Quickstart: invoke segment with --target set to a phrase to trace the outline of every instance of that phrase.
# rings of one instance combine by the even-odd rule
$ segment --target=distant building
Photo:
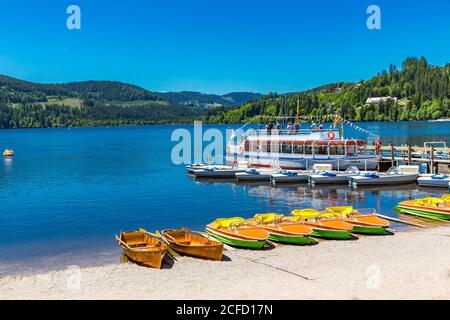
[[[366,102],[364,103],[368,104],[372,104],[385,103],[389,101],[397,102],[397,98],[396,97],[392,97],[388,96],[386,97],[373,97],[367,98]]]

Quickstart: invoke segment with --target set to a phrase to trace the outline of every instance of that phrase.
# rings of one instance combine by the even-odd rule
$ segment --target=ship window
[[[261,145],[260,149],[262,152],[266,152],[270,153],[271,151],[271,147],[270,142],[266,141],[262,142]]]
[[[306,145],[304,149],[305,149],[305,154],[310,154],[308,155],[312,154],[312,146],[310,145]]]
[[[284,153],[291,154],[292,152],[292,145],[287,143],[283,143],[281,146],[281,152]]]
[[[354,145],[349,145],[351,146],[347,146],[347,155],[354,154],[356,153],[356,146]]]
[[[343,155],[345,154],[345,150],[343,146],[332,146],[334,145],[330,146],[329,145],[330,155]]]
[[[314,148],[314,153],[317,155],[326,155],[328,154],[327,145],[316,145]]]
[[[294,145],[293,148],[293,153],[296,154],[303,154],[303,145]]]
[[[270,147],[271,152],[274,153],[279,153],[280,151],[280,146],[279,142],[272,142],[271,146]]]

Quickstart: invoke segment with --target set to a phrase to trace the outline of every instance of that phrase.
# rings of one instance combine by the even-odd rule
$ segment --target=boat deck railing
[[[325,129],[300,129],[296,130],[294,129],[290,130],[286,129],[270,129],[272,130],[264,129],[254,130],[250,129],[247,134],[249,136],[254,136],[275,135],[308,135],[320,133],[324,133],[326,134],[330,132],[330,131],[334,133],[336,137],[338,137],[340,133],[339,129],[327,129],[323,128]]]

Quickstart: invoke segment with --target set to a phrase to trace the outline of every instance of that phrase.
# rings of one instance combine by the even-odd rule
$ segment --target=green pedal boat
[[[256,214],[254,217],[246,220],[252,225],[259,227],[269,232],[269,240],[280,243],[301,245],[317,243],[316,241],[310,238],[312,232],[312,228],[302,223],[289,221],[284,219],[284,215],[273,213],[268,213],[264,214]]]
[[[269,232],[259,227],[250,224],[244,219],[240,217],[236,217],[234,218],[223,218],[217,219],[213,222],[207,225],[206,228],[207,233],[224,244],[242,248],[255,249],[262,249],[269,237]]]
[[[352,233],[356,233],[372,235],[382,235],[387,234],[386,230],[389,226],[389,221],[381,218],[376,215],[376,211],[373,209],[365,209],[357,210],[350,206],[336,206],[327,208],[324,213],[327,216],[340,218],[344,221],[349,223],[353,226]],[[365,210],[369,214],[362,214]]]
[[[397,210],[403,213],[414,215],[428,216],[431,218],[435,218],[447,220],[450,220],[450,194],[446,194],[439,198],[430,197],[428,198],[423,198],[412,200],[408,200],[400,202],[395,208]]]
[[[296,209],[291,212],[292,216],[288,217],[289,221],[296,222],[300,222],[312,228],[311,236],[315,237],[338,240],[346,240],[352,237],[351,233],[353,229],[353,225],[340,219],[336,218],[332,218],[314,209]]]

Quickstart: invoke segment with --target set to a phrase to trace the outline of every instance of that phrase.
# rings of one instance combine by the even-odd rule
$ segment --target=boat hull
[[[206,232],[214,238],[223,243],[228,245],[242,248],[253,249],[262,249],[266,243],[266,239],[257,240],[255,239],[244,239],[239,237],[235,237],[228,233],[224,233],[214,229],[207,227]]]
[[[340,240],[346,240],[351,238],[351,234],[350,231],[346,230],[339,230],[325,229],[314,227],[313,226],[313,230],[311,236],[316,237],[329,239]]]
[[[123,252],[127,257],[127,258],[136,263],[139,264],[149,267],[154,268],[161,269],[164,258],[166,252],[164,251],[146,251],[140,252],[128,249],[123,247]]]
[[[167,247],[164,243],[157,239],[149,236],[145,231],[127,231],[121,233],[120,237],[116,237],[122,249],[125,256],[130,260],[138,264],[154,268],[160,269],[167,251]]]
[[[218,261],[222,259],[223,251],[223,244],[218,241],[211,240],[199,235],[193,235],[183,231],[173,230],[166,230],[162,232],[165,239],[169,244],[171,248],[180,254],[208,260],[214,260]],[[179,238],[174,238],[177,236],[177,232]]]
[[[235,174],[236,181],[239,182],[259,181],[270,181],[272,175],[277,173],[274,171],[272,172],[261,172],[256,174],[254,173],[240,172]]]
[[[285,235],[272,232],[268,232],[270,233],[269,240],[276,242],[287,244],[301,245],[312,244],[316,242],[308,236],[307,236]]]
[[[381,175],[377,178],[372,178],[360,176],[355,176],[349,177],[349,185],[353,187],[361,186],[380,185],[395,185],[413,183],[417,181],[418,174],[404,174],[402,175]]]
[[[275,159],[280,169],[293,170],[305,170],[316,164],[332,164],[332,170],[345,170],[350,167],[356,167],[360,170],[376,170],[378,165],[379,157],[377,156],[369,156],[343,157],[339,158],[327,157],[322,158],[316,157],[315,158],[306,156],[300,157],[291,157],[279,156],[279,154],[273,153],[275,154],[267,153],[265,154],[261,153],[247,154],[237,154],[237,161],[249,161],[250,158],[253,167],[262,168],[266,168],[273,167],[274,161]],[[231,165],[236,162],[234,154],[227,154],[226,158],[227,164]]]
[[[440,179],[435,179],[431,178],[431,174],[430,176],[422,176],[417,179],[417,183],[421,186],[434,187],[449,188],[450,178]]]
[[[370,226],[358,225],[354,224],[353,226],[352,233],[366,234],[375,235],[382,235],[386,234],[386,228],[381,226]]]
[[[220,170],[209,170],[199,169],[201,170],[196,170],[192,171],[192,175],[193,173],[196,177],[209,178],[218,178],[216,179],[223,178],[223,179],[230,178],[235,178],[235,174],[239,172],[243,172],[247,169],[240,169]]]
[[[311,185],[326,184],[347,184],[350,177],[355,175],[336,174],[338,175],[335,176],[324,176],[320,174],[314,174],[309,177],[309,181]]]
[[[278,183],[304,183],[308,182],[309,176],[309,174],[305,173],[299,173],[296,175],[291,176],[280,173],[276,173],[278,174],[273,174],[270,179],[272,184],[274,185]]]
[[[450,209],[444,210],[446,209],[432,208],[425,207],[420,206],[404,205],[400,204],[396,206],[395,205],[394,209],[404,213],[410,214],[415,215],[413,214],[418,214],[426,216],[429,216],[433,218],[437,218],[446,220],[450,220]]]

